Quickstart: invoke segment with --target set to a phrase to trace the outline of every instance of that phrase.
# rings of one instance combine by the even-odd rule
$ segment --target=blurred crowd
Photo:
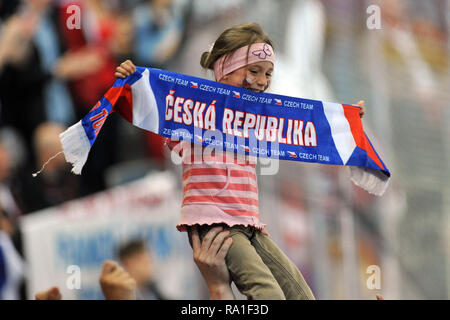
[[[63,1],[39,0],[8,0],[0,2],[0,207],[2,212],[0,232],[10,234],[18,253],[22,252],[18,220],[20,216],[109,188],[107,174],[109,169],[123,161],[143,158],[151,163],[150,168],[161,169],[165,164],[162,139],[154,134],[136,130],[130,135],[120,117],[112,116],[105,125],[94,146],[81,176],[72,175],[62,153],[53,159],[37,177],[33,178],[32,173],[38,171],[48,159],[62,150],[58,135],[78,121],[89,111],[115,81],[114,70],[122,60],[131,59],[140,65],[163,68],[173,59],[185,36],[186,22],[189,7],[185,1],[157,0],[112,1],[96,0]],[[121,154],[121,144],[127,143],[127,154]]]
[[[156,135],[133,128],[117,115],[109,117],[92,149],[81,176],[73,175],[62,154],[53,159],[35,179],[31,176],[62,148],[57,135],[82,118],[113,83],[115,67],[128,58],[139,66],[150,66],[203,77],[198,63],[200,55],[224,28],[245,21],[257,21],[276,40],[277,64],[272,87],[272,92],[333,101],[351,102],[365,97],[367,104],[365,127],[387,159],[395,177],[384,199],[376,199],[358,188],[350,187],[335,168],[283,163],[277,176],[264,176],[260,178],[262,216],[291,258],[305,270],[320,298],[353,297],[367,289],[347,280],[359,271],[364,279],[367,265],[379,265],[385,260],[385,287],[398,297],[405,292],[412,292],[410,297],[447,297],[445,263],[436,263],[436,257],[446,257],[448,241],[440,239],[449,187],[448,134],[449,113],[448,103],[450,30],[448,1],[394,0],[373,1],[382,9],[382,30],[368,30],[366,26],[368,3],[357,0],[226,0],[1,0],[0,8],[0,298],[18,298],[13,295],[1,297],[4,289],[20,281],[24,271],[21,259],[22,250],[18,221],[21,216],[99,191],[138,176],[144,171],[164,169],[170,164],[161,139]],[[1,265],[6,261],[12,265],[17,274],[6,274]],[[396,289],[398,283],[412,283],[407,291]],[[424,211],[432,227],[423,228]],[[423,270],[436,281],[419,277]],[[430,254],[418,259],[417,251]],[[135,163],[136,159],[145,163],[140,167]],[[123,166],[127,162],[134,163],[131,167]],[[243,2],[245,9],[236,10]]]
[[[105,1],[101,0],[67,1],[33,0],[26,1],[8,0],[0,5],[0,126],[2,130],[1,149],[1,182],[15,201],[1,200],[5,204],[11,202],[10,208],[3,207],[13,215],[18,212],[25,214],[81,196],[100,191],[106,188],[105,175],[107,168],[122,160],[117,144],[122,135],[120,119],[113,117],[107,122],[81,177],[70,175],[62,154],[50,163],[36,179],[32,179],[31,172],[36,172],[52,156],[60,150],[58,135],[85,115],[103,95],[115,80],[114,69],[123,59],[133,59],[139,65],[163,67],[169,62],[182,42],[185,18],[184,14],[174,2],[165,0],[151,1]],[[162,164],[164,157],[161,140],[157,137],[148,135],[139,140],[138,151]],[[16,152],[20,144],[22,153]]]

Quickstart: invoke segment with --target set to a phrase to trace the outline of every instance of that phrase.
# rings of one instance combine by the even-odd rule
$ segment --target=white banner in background
[[[47,209],[25,216],[22,221],[22,226],[25,256],[28,266],[28,298],[33,299],[36,292],[55,286],[59,286],[64,299],[103,299],[98,281],[103,261],[109,259],[117,261],[115,255],[117,246],[125,241],[142,237],[152,249],[157,282],[162,292],[167,296],[174,299],[197,299],[195,295],[198,284],[197,272],[192,259],[192,250],[189,245],[186,233],[177,232],[176,227],[179,217],[181,199],[175,177],[169,171],[150,175],[138,181],[111,189],[79,200],[68,202],[60,206]],[[76,278],[79,274],[80,282],[78,286]]]

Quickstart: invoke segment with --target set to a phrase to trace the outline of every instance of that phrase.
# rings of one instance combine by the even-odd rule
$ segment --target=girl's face
[[[234,71],[228,75],[224,76],[220,82],[248,89],[257,92],[263,92],[270,86],[270,82],[273,70],[273,64],[268,61],[263,61],[251,64],[250,64]]]

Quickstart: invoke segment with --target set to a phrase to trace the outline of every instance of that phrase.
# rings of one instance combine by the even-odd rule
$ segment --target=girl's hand
[[[115,76],[118,78],[124,78],[136,72],[136,67],[131,60],[127,60],[122,63],[116,69]]]
[[[365,109],[364,104],[366,103],[362,100],[359,101],[359,102],[354,105],[361,107],[359,114],[362,119],[365,113]]]

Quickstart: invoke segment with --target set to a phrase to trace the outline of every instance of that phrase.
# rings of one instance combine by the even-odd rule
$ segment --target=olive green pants
[[[290,260],[269,237],[253,227],[236,226],[230,227],[223,225],[224,229],[229,230],[233,241],[226,257],[226,262],[232,279],[239,291],[251,300],[314,300],[315,298],[311,290],[298,269]],[[200,239],[202,239],[210,229],[218,225],[203,225],[198,227]],[[191,229],[188,227],[188,235],[191,243]]]

